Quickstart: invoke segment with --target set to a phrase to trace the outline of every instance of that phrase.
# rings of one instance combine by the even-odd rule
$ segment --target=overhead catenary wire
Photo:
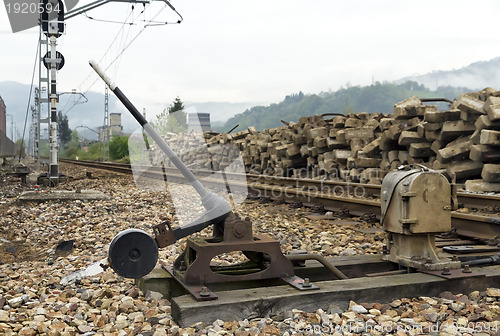
[[[19,151],[19,157],[18,162],[20,162],[21,161],[22,151],[24,147],[24,140],[27,123],[28,119],[30,103],[31,103],[31,98],[33,89],[35,73],[36,73],[38,57],[39,48],[40,44],[38,42],[35,55],[35,59],[32,74],[30,89],[26,110],[23,130],[23,134],[21,138],[21,143]]]
[[[168,1],[164,0],[164,7],[157,12],[151,19],[147,20],[143,20],[143,22],[153,22],[156,24],[145,24],[141,29],[121,50],[116,56],[104,69],[107,70],[117,61],[118,61],[123,54],[132,44],[144,31],[147,27],[151,26],[171,24],[180,24],[183,20],[182,16]],[[164,22],[160,24],[155,23],[161,21],[154,21],[167,7],[171,8],[180,18],[177,22]],[[122,23],[122,26],[117,34],[104,54],[98,62],[98,64],[102,64],[101,63],[115,42],[118,38],[123,29],[127,26],[132,26]],[[95,79],[88,87],[84,92],[85,95],[95,84],[99,79],[95,77]],[[145,11],[149,8],[149,3],[134,20],[133,22],[139,18],[141,14],[145,15]],[[80,97],[65,113],[66,114],[74,108],[79,102]],[[80,87],[94,74],[90,73],[80,85]]]
[[[83,13],[83,15],[89,19],[100,22],[109,23],[125,24],[128,25],[137,25],[137,23],[132,22],[126,23],[128,22],[116,21],[111,20],[97,19],[90,16],[89,17],[87,13]]]
[[[154,19],[156,16],[153,18],[153,20],[148,20],[149,24],[145,25],[148,26],[157,26],[171,24],[179,24],[184,20],[181,14],[173,7],[169,1],[165,0],[163,0],[167,6],[169,6],[173,12],[174,11],[179,17],[179,20],[175,22],[161,21],[154,21]]]
[[[145,25],[143,27],[130,41],[118,54],[111,62],[110,65],[109,63],[105,69],[106,70],[108,70],[114,62],[118,60],[119,58],[144,31],[144,30],[149,26]],[[166,7],[165,5],[153,18],[153,21]],[[91,86],[93,86],[99,79],[100,78],[96,78],[96,79]]]
[[[122,25],[116,34],[106,50],[98,62],[101,63],[111,50],[113,46],[118,40],[121,35],[123,38],[123,31],[128,25],[129,29],[131,25],[135,25],[134,21],[135,22],[137,18],[133,19],[130,23],[127,23],[134,11],[134,6],[132,6],[123,22],[119,21],[113,21],[122,24]],[[80,104],[81,96],[75,101],[74,101],[72,105],[66,111],[66,106],[70,103],[69,99],[63,109],[65,114],[69,113],[76,105]],[[78,86],[81,92],[81,87],[93,76],[93,72],[89,72],[89,74]],[[95,83],[95,80],[86,90],[84,94],[86,94]],[[146,9],[143,9],[142,13]]]
[[[123,30],[122,35],[122,37],[118,47],[119,51],[127,40],[128,40],[132,27],[129,25],[126,30],[126,34]],[[122,58],[121,56],[115,64],[112,78],[114,79],[116,77]],[[134,18],[134,22],[145,12],[146,8],[145,4],[142,5],[144,5],[144,9],[138,14],[136,18]],[[132,13],[134,9],[134,6],[132,6]]]
[[[116,34],[106,50],[101,58],[100,57],[99,63],[103,61],[103,59],[107,56],[111,49],[122,33],[125,27],[130,26],[127,22],[132,14],[133,14],[134,6],[132,6],[123,22],[120,22],[122,25]],[[63,113],[66,114],[70,112],[76,105],[78,105],[81,99],[81,95],[66,111],[66,106],[70,103],[69,99],[66,104],[62,110],[66,112]],[[89,74],[78,86],[81,92],[81,87],[93,76],[93,72],[89,72]],[[95,83],[95,80],[85,92],[85,95],[89,90]]]

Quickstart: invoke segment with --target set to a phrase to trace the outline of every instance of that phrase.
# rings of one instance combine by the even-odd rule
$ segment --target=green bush
[[[128,137],[126,136],[114,136],[111,140],[109,144],[109,151],[110,159],[115,160],[120,160],[125,157],[129,157],[128,141]]]

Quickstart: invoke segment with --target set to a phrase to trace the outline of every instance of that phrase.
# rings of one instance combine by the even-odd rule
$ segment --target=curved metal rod
[[[450,100],[445,98],[420,98],[421,102],[446,102],[450,104],[454,103]]]
[[[298,261],[315,260],[319,262],[328,269],[339,279],[347,279],[349,278],[336,267],[327,261],[327,259],[322,256],[318,254],[295,254],[289,255],[291,254],[287,255],[286,254],[286,258],[293,262],[294,261]]]
[[[321,117],[330,116],[341,116],[346,117],[346,115],[341,113],[325,113],[320,115]]]

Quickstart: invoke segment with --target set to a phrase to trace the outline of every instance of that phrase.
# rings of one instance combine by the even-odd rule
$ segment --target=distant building
[[[0,129],[5,135],[6,133],[6,106],[1,96],[0,97]]]
[[[122,130],[123,130],[123,126],[121,124],[121,113],[110,113],[110,125],[108,126],[100,126],[96,129],[98,129],[98,141],[100,142],[104,142],[109,140],[114,136],[119,136],[123,135]]]
[[[122,134],[123,127],[121,124],[121,113],[110,113],[110,135],[111,137],[116,136],[121,136]]]
[[[210,117],[210,113],[189,113],[188,116],[188,133],[192,131],[193,130],[200,130],[200,129],[204,132],[210,132],[211,130]]]
[[[98,134],[98,141],[100,142],[104,142],[109,140],[109,127],[107,126],[99,126],[98,128],[97,126]]]

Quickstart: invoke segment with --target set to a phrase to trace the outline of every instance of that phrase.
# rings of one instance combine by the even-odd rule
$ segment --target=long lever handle
[[[178,157],[168,145],[148,122],[144,117],[117,86],[111,80],[104,72],[96,62],[92,60],[89,63],[92,67],[114,93],[132,115],[152,138],[161,149],[198,193],[201,197],[203,199],[209,196],[210,192],[205,188],[187,167]]]
[[[89,64],[103,80],[128,110],[177,168],[197,192],[200,196],[203,205],[207,211],[198,219],[175,230],[170,229],[171,237],[175,240],[201,230],[210,224],[214,224],[222,221],[228,216],[232,209],[230,204],[223,198],[218,196],[206,189],[189,169],[179,158],[175,153],[124,94],[111,80],[104,72],[95,61],[90,61]],[[173,243],[171,239],[168,243]]]

